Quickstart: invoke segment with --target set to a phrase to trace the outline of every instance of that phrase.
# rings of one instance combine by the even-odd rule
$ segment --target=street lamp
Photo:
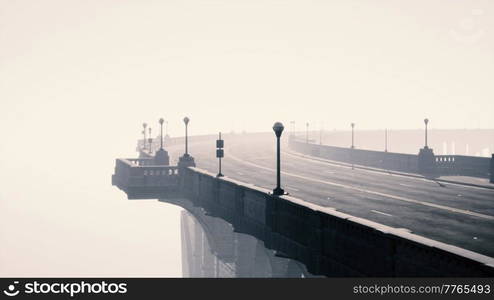
[[[322,145],[323,131],[323,126],[321,125],[319,137],[319,144]]]
[[[281,122],[277,122],[273,125],[273,129],[275,133],[277,140],[277,185],[276,187],[273,191],[273,195],[281,195],[285,194],[284,190],[281,188],[280,183],[280,173],[281,175],[280,166],[280,160],[281,162],[280,155],[280,138],[284,128],[283,124]]]
[[[143,142],[143,147],[145,150],[146,146],[146,133],[147,123],[144,123],[142,124],[143,128],[143,133],[142,131],[144,139]]]
[[[144,138],[143,137],[143,142],[142,149],[145,150],[146,146],[146,135],[145,130],[142,130],[141,134],[143,134]]]
[[[388,141],[387,128],[385,130],[385,152],[389,151],[388,150],[388,146],[387,148],[388,144]]]
[[[160,127],[160,134],[161,144],[160,149],[163,149],[163,127],[164,119],[162,118],[159,119]]]
[[[183,121],[185,125],[185,153],[180,157],[179,158],[178,166],[181,171],[178,172],[182,172],[185,168],[190,167],[196,167],[194,159],[188,152],[188,124],[190,120],[187,116],[183,120]]]
[[[307,145],[309,141],[309,134],[308,136],[309,128],[309,124],[307,121],[306,126],[306,141]]]
[[[163,125],[166,121],[162,118],[159,119],[160,129],[160,149],[155,152],[154,159],[154,163],[157,165],[169,165],[169,157],[168,153],[164,148],[163,126]]]
[[[151,127],[149,127],[149,139],[148,137],[149,145],[149,152],[151,155],[152,151],[152,140],[153,140],[151,136]]]
[[[295,136],[295,121],[290,121],[290,123],[292,126],[291,132],[291,136]]]
[[[425,127],[425,147],[423,148],[428,148],[427,135],[427,130],[428,122],[429,122],[428,118],[426,118],[424,119]]]
[[[355,123],[351,123],[352,131],[352,143],[351,147],[353,150],[354,146],[354,131]]]
[[[188,151],[188,124],[190,120],[188,117],[185,117],[183,120],[183,121],[185,125],[185,152],[184,156],[189,156]]]
[[[419,173],[426,174],[432,174],[436,173],[436,169],[435,156],[433,152],[433,149],[428,147],[428,132],[427,132],[429,120],[430,119],[426,118],[424,119],[425,129],[425,146],[421,149],[419,150],[418,161],[418,169]]]

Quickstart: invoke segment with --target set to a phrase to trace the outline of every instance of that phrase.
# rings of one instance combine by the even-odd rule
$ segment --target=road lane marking
[[[388,216],[392,216],[393,215],[389,214],[379,211],[375,210],[371,210],[371,212],[372,212]]]
[[[284,171],[280,172],[285,175],[302,179],[314,182],[338,187],[342,188],[355,190],[357,191],[379,196],[387,198],[390,198],[406,202],[412,203],[444,210],[457,213],[462,214],[478,217],[490,220],[494,220],[494,216],[479,213],[468,210],[460,209],[428,202],[424,201],[417,200],[395,195],[379,192],[357,187],[333,182],[305,176]],[[248,162],[230,154],[230,158],[244,164],[248,165],[273,172],[276,170],[270,168],[255,164],[256,163]]]
[[[414,186],[406,184],[400,183],[398,184],[402,186],[414,188]]]
[[[287,189],[295,191],[299,191],[300,190],[292,187],[287,187]]]

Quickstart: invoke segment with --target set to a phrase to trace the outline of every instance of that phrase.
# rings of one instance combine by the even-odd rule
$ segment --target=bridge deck
[[[282,155],[282,184],[286,191],[294,196],[316,204],[331,207],[343,212],[397,228],[405,228],[420,235],[494,257],[494,190],[460,185],[439,183],[431,180],[386,174],[325,163],[299,157],[285,151]],[[248,135],[236,140],[225,138],[225,157],[223,161],[223,173],[229,177],[271,189],[275,182],[274,138],[270,136],[265,138],[253,138]],[[191,144],[191,151],[196,159],[197,166],[212,172],[217,172],[217,162],[214,151],[214,138],[210,140]],[[170,155],[176,158],[181,151],[181,147],[169,147]]]

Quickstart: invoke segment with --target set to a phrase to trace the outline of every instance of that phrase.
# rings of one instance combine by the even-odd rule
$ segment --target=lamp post
[[[425,127],[425,147],[423,147],[427,149],[428,147],[427,134],[427,130],[428,122],[429,122],[428,118],[426,118],[424,119]]]
[[[188,152],[188,124],[190,120],[188,117],[184,117],[183,121],[185,125],[185,152],[179,159],[178,165],[179,169],[183,171],[184,168],[191,167],[196,167],[194,159]]]
[[[164,148],[163,126],[164,122],[166,121],[162,118],[159,119],[160,129],[160,149],[155,152],[154,159],[154,163],[157,165],[169,165],[169,157],[168,153]]]
[[[435,156],[433,152],[433,149],[428,147],[428,131],[427,133],[429,120],[430,119],[426,118],[424,119],[425,129],[425,144],[423,148],[419,150],[418,161],[418,169],[419,173],[432,175],[436,173],[436,169],[437,165]]]
[[[387,145],[388,145],[387,141],[388,143],[387,129],[386,127],[385,132],[385,152],[389,151],[388,150],[387,147],[388,149]]]
[[[309,141],[309,134],[308,136],[309,128],[309,124],[307,121],[306,126],[306,141],[307,145]]]
[[[190,120],[188,117],[185,117],[183,120],[183,121],[185,125],[185,152],[184,156],[188,156],[189,155],[188,152],[188,124]]]
[[[144,136],[143,145],[144,150],[146,147],[146,133],[147,123],[144,123],[142,124],[143,128],[143,138]]]
[[[353,150],[354,146],[354,131],[355,123],[351,123],[352,131],[352,143],[351,147]]]
[[[160,135],[161,139],[160,137],[161,141],[159,142],[161,142],[160,149],[163,149],[163,127],[164,119],[162,118],[159,119],[160,127]]]
[[[149,151],[151,154],[152,148],[152,142],[151,131],[151,127],[148,128],[149,132],[149,139],[148,137],[149,144]]]
[[[281,162],[280,155],[280,138],[284,128],[283,124],[281,122],[277,122],[273,125],[273,129],[275,133],[277,140],[277,185],[275,189],[273,191],[273,195],[282,195],[286,192],[281,188],[280,179],[281,172],[280,169],[280,160]]]
[[[146,135],[145,130],[142,130],[141,134],[143,134],[143,142],[142,149],[145,150],[146,144]]]
[[[319,137],[319,144],[322,145],[323,130],[323,126],[321,125]]]

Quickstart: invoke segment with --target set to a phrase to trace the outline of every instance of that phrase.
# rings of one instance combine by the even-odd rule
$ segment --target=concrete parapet
[[[355,149],[308,143],[292,138],[289,141],[290,148],[303,154],[330,160],[351,164],[393,171],[411,173],[418,173],[436,176],[470,176],[486,178],[492,178],[494,171],[491,171],[490,162],[492,158],[460,155],[434,155],[432,148],[421,148],[418,155],[359,149]]]

